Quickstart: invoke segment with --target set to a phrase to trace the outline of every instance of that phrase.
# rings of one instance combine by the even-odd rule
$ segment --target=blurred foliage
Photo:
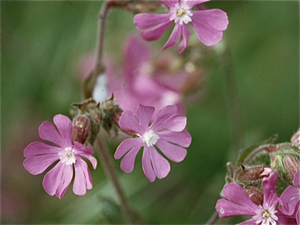
[[[94,51],[96,43],[98,16],[102,1],[1,1],[1,7],[1,117],[1,211],[3,223],[72,224],[119,222],[118,218],[111,218],[107,215],[117,215],[118,211],[113,202],[118,202],[117,198],[100,165],[92,173],[94,188],[84,196],[75,196],[70,188],[62,200],[47,195],[42,188],[43,175],[31,176],[23,167],[23,150],[31,141],[39,140],[37,128],[45,120],[51,121],[54,115],[60,113],[68,115],[71,103],[82,101],[81,81],[78,70],[79,61],[84,54]],[[224,44],[231,53],[237,88],[237,95],[243,120],[243,147],[254,144],[278,133],[278,142],[288,141],[299,125],[299,3],[295,1],[213,1],[205,4],[209,8],[220,8],[228,13],[230,23],[228,28],[224,33]],[[231,161],[239,149],[232,149],[230,109],[223,64],[216,53],[210,69],[210,75],[205,84],[207,92],[204,100],[189,107],[187,112],[188,120],[188,129],[194,138],[186,159],[181,164],[171,163],[172,170],[167,178],[150,183],[142,173],[139,153],[134,171],[130,174],[123,173],[119,168],[119,161],[114,162],[131,205],[148,223],[178,223],[203,224],[213,214],[215,203],[224,184],[226,161]],[[121,49],[128,33],[133,32],[138,33],[132,22],[133,15],[120,9],[114,9],[109,15],[105,40],[105,57],[112,57],[121,62]],[[161,40],[150,45],[160,48],[168,36],[164,35]],[[239,218],[220,220],[221,224],[239,222]],[[113,153],[116,143],[112,142],[110,144]]]

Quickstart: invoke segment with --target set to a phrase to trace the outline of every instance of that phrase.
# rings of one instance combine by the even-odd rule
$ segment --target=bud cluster
[[[110,134],[110,130],[114,130],[117,135],[118,128],[118,119],[122,113],[122,111],[119,107],[114,101],[113,96],[106,100],[101,103],[94,100],[93,99],[89,99],[81,103],[73,104],[77,109],[75,117],[73,121],[73,125],[72,140],[78,142],[83,143],[87,140],[92,146],[99,131],[101,126]]]
[[[230,163],[227,164],[228,172],[226,179],[226,183],[236,183],[243,187],[245,191],[253,202],[259,205],[262,205],[263,195],[261,187],[262,178],[269,176],[273,171],[278,173],[277,187],[276,191],[281,192],[289,185],[293,185],[293,181],[297,172],[300,168],[300,147],[299,143],[300,131],[292,136],[291,143],[285,143],[273,144],[278,136],[274,136],[267,140],[257,145],[251,146],[241,151],[240,151],[235,169]]]

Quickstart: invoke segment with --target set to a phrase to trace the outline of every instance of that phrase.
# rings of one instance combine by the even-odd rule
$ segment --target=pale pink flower
[[[51,170],[46,173],[43,182],[43,187],[48,194],[52,196],[55,194],[58,198],[62,198],[66,192],[73,178],[73,171],[75,167],[75,175],[73,187],[73,192],[78,195],[84,195],[87,189],[92,189],[92,182],[90,172],[87,164],[81,157],[88,159],[92,163],[94,170],[97,165],[97,160],[92,156],[93,150],[82,144],[75,141],[72,143],[72,121],[64,115],[58,114],[53,119],[55,126],[50,121],[44,121],[39,128],[39,135],[44,140],[52,143],[55,145],[51,145],[37,141],[30,144],[24,149],[24,155],[26,158],[23,163],[24,166],[27,171],[34,175],[41,174],[54,163],[57,163]]]
[[[217,9],[206,9],[198,5],[210,0],[157,0],[164,4],[169,10],[169,12],[165,14],[159,14],[143,13],[137,14],[134,18],[134,23],[138,30],[140,30],[142,38],[147,41],[153,41],[159,39],[169,26],[175,23],[175,26],[168,41],[164,46],[163,49],[171,47],[178,43],[182,36],[182,40],[179,45],[178,53],[182,53],[185,48],[186,48],[190,34],[189,23],[194,29],[196,34],[202,43],[208,46],[211,46],[216,44],[222,39],[223,31],[227,29],[228,23],[228,19],[227,15],[224,11]],[[200,10],[193,10],[194,5]]]
[[[295,220],[291,218],[288,218],[279,211],[278,211],[276,207],[280,200],[280,196],[275,193],[275,185],[278,175],[275,171],[267,177],[263,178],[262,183],[264,197],[262,205],[258,205],[253,202],[249,197],[241,186],[235,183],[226,184],[222,191],[223,196],[227,199],[219,199],[217,202],[216,207],[219,217],[224,218],[235,216],[239,216],[244,215],[252,216],[252,218],[239,224],[240,225],[276,225],[277,223],[282,224],[295,224]]]
[[[114,155],[117,160],[123,157],[121,163],[121,168],[124,172],[129,173],[133,171],[135,159],[139,151],[143,146],[142,167],[146,176],[152,183],[157,178],[161,179],[167,176],[170,171],[170,165],[165,157],[175,162],[181,162],[185,157],[187,153],[186,148],[191,144],[191,135],[185,130],[186,122],[186,117],[178,114],[176,105],[166,106],[158,111],[157,116],[151,125],[150,124],[155,108],[139,105],[136,111],[136,118],[131,111],[125,111],[120,118],[119,124],[121,129],[135,132],[137,137],[125,139],[118,147]],[[157,148],[166,156],[164,157],[160,154]]]
[[[298,170],[294,178],[293,183],[294,186],[291,185],[287,187],[284,191],[281,196],[281,201],[282,201],[279,208],[283,214],[284,213],[286,215],[291,216],[296,218],[297,222],[298,225],[300,225],[300,170]]]

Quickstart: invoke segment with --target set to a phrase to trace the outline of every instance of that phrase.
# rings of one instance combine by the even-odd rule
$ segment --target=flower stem
[[[115,189],[119,198],[121,207],[121,210],[126,224],[132,224],[134,223],[133,214],[132,210],[130,208],[126,198],[123,190],[121,186],[116,173],[111,159],[107,148],[103,146],[98,136],[97,141],[97,143],[100,150],[100,158],[102,162],[102,164],[106,172],[107,176],[111,182]]]
[[[102,61],[103,51],[104,36],[105,30],[105,24],[108,12],[110,8],[116,4],[114,1],[108,0],[109,1],[104,1],[100,10],[99,14],[98,31],[97,44],[95,54],[95,59],[94,68],[92,72],[91,72],[86,80],[87,84],[85,86],[85,91],[84,89],[85,96],[87,99],[92,97],[92,93],[98,77],[99,76],[104,73],[104,66]]]
[[[212,225],[216,223],[219,218],[217,211],[214,212],[214,213],[206,223],[205,225]]]
[[[269,152],[270,145],[263,145],[251,152],[243,162],[244,165],[246,165],[255,157],[262,152],[265,151]]]

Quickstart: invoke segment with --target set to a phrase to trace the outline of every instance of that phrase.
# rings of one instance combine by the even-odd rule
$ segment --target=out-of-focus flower
[[[228,23],[228,19],[227,15],[224,11],[217,9],[206,9],[198,5],[210,0],[159,0],[158,1],[164,4],[169,10],[169,12],[165,14],[159,14],[143,13],[137,14],[134,18],[134,23],[138,30],[140,30],[142,38],[147,41],[153,41],[159,39],[169,26],[175,23],[175,26],[168,41],[164,46],[163,49],[171,47],[178,43],[182,36],[182,40],[179,45],[178,53],[182,53],[186,47],[190,36],[189,22],[194,29],[196,34],[202,43],[208,46],[211,46],[216,44],[222,39],[223,31],[227,29]],[[192,8],[197,5],[198,10],[192,10]]]
[[[158,148],[166,157],[175,162],[181,162],[185,157],[187,153],[186,148],[191,144],[191,135],[185,130],[186,122],[186,117],[178,114],[177,109],[175,105],[165,107],[159,110],[157,116],[149,127],[155,108],[139,105],[136,111],[136,118],[131,111],[125,111],[120,118],[119,124],[121,129],[130,131],[136,133],[136,137],[130,138],[123,141],[116,150],[114,157],[117,159],[123,157],[121,163],[121,169],[125,172],[130,173],[133,169],[136,156],[142,147],[144,147],[142,159],[142,164],[143,170],[147,178],[152,182],[158,177],[160,179],[166,177],[170,171],[170,163],[160,154],[156,148]]]
[[[184,104],[194,99],[198,99],[198,94],[203,90],[201,86],[205,77],[204,69],[196,66],[194,62],[185,62],[180,56],[165,52],[156,56],[153,51],[139,36],[133,35],[129,35],[125,43],[123,51],[123,64],[121,72],[116,65],[108,58],[105,62],[105,74],[102,74],[98,80],[93,95],[94,100],[102,102],[105,98],[109,98],[113,94],[115,102],[124,110],[135,111],[139,104],[155,106],[156,111],[167,105],[177,105],[179,112],[184,114]],[[93,69],[92,62],[88,63],[85,61],[94,60],[88,56],[82,65],[81,73],[88,74]],[[90,65],[89,69],[86,65]],[[104,86],[107,85],[107,90]]]
[[[50,121],[44,121],[39,128],[39,135],[43,140],[51,142],[56,145],[50,145],[37,141],[30,144],[24,149],[24,155],[26,158],[23,163],[24,166],[27,171],[34,175],[40,174],[43,172],[54,163],[58,163],[48,172],[46,174],[43,181],[44,188],[47,193],[52,196],[55,194],[58,198],[62,198],[66,192],[73,178],[73,170],[75,167],[75,175],[73,187],[73,192],[78,195],[84,195],[87,189],[92,189],[92,182],[90,172],[87,164],[81,157],[88,159],[92,163],[94,170],[97,165],[97,160],[92,155],[94,151],[83,144],[76,141],[72,142],[72,121],[64,115],[58,114],[53,119],[55,126]]]
[[[126,42],[124,49],[123,57],[124,61],[123,66],[123,70],[121,76],[118,76],[112,65],[107,64],[108,88],[110,94],[114,93],[114,99],[123,110],[135,111],[138,105],[140,104],[153,106],[156,110],[158,110],[167,105],[177,105],[180,112],[184,111],[181,103],[182,97],[181,89],[185,82],[187,73],[184,71],[180,71],[176,73],[172,73],[171,71],[161,70],[157,70],[157,67],[151,63],[153,54],[150,48],[137,36],[131,35]],[[164,81],[168,79],[168,83]]]
[[[291,216],[296,218],[297,222],[298,225],[300,225],[300,171],[299,169],[294,178],[293,184],[294,186],[291,185],[287,187],[284,191],[281,196],[281,203],[279,208],[283,214],[284,213],[286,215]]]
[[[241,225],[252,224],[263,225],[276,225],[277,223],[282,224],[295,224],[295,220],[293,218],[289,218],[276,209],[277,204],[280,202],[280,197],[275,192],[275,185],[278,175],[275,171],[267,177],[263,178],[262,184],[264,197],[262,205],[258,205],[253,202],[249,197],[241,186],[235,183],[226,184],[222,192],[223,196],[227,199],[221,199],[217,201],[216,208],[218,214],[221,218],[225,218],[234,216],[247,215],[252,216],[252,218],[239,224]]]

